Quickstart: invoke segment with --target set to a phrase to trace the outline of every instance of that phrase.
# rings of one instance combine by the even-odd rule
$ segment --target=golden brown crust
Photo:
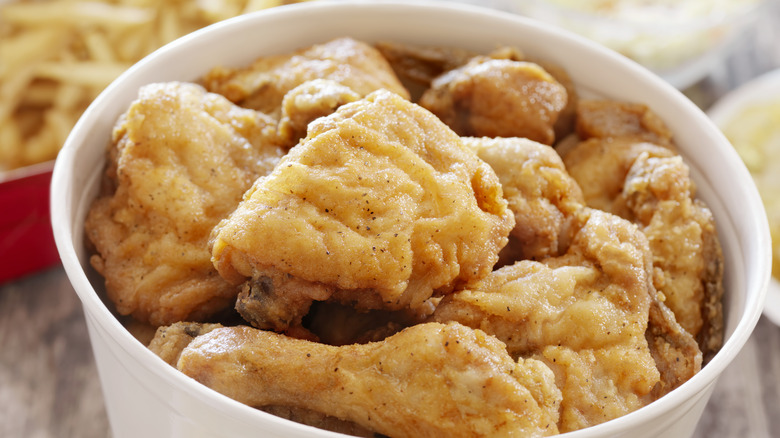
[[[647,239],[634,224],[608,213],[584,208],[575,215],[574,233],[571,244],[563,254],[538,261],[523,260],[494,271],[489,277],[443,299],[431,318],[438,322],[456,321],[497,336],[513,357],[536,357],[548,365],[556,375],[556,383],[562,392],[561,417],[558,426],[561,432],[575,430],[601,423],[633,411],[653,400],[652,392],[661,379],[652,351],[645,338],[651,304],[656,292],[652,284],[652,260]]]
[[[510,358],[501,342],[490,336],[459,324],[424,323],[410,327],[380,342],[337,347],[294,339],[278,334],[245,327],[218,329],[195,339],[182,353],[177,365],[181,371],[213,389],[251,406],[290,406],[353,422],[365,428],[393,437],[444,436],[454,437],[521,436],[543,436],[555,434],[560,395],[551,372],[545,365],[534,359],[516,361]]]
[[[613,213],[637,223],[648,238],[654,258],[654,284],[666,306],[670,308],[681,326],[695,337],[707,361],[719,350],[723,339],[723,314],[722,307],[723,257],[712,213],[702,201],[696,198],[696,190],[687,165],[675,151],[670,132],[652,111],[641,105],[616,102],[582,102],[579,111],[578,133],[588,138],[575,146],[564,155],[564,161],[570,173],[583,189],[587,205]]]
[[[522,137],[550,145],[555,141],[554,127],[560,112],[565,108],[567,100],[566,89],[537,64],[521,61],[476,57],[464,66],[451,70],[436,78],[419,99],[420,105],[430,110],[461,136],[490,137]]]
[[[326,79],[347,87],[359,95],[364,96],[380,89],[386,89],[409,99],[408,92],[395,75],[387,60],[373,47],[365,43],[349,38],[338,38],[327,42],[298,50],[293,53],[263,57],[256,60],[248,67],[234,69],[219,67],[212,70],[204,78],[203,83],[208,90],[225,96],[233,102],[243,107],[255,109],[264,113],[278,117],[282,101],[287,92],[302,84],[315,79]]]
[[[333,298],[361,309],[418,309],[432,296],[449,293],[460,284],[489,274],[514,222],[494,171],[463,145],[459,137],[427,111],[388,91],[378,91],[359,101],[340,107],[335,113],[310,123],[308,136],[286,156],[272,174],[258,181],[235,211],[216,229],[212,255],[216,268],[227,279],[267,277],[274,283],[262,299],[264,307],[295,305],[302,310],[266,311],[280,318],[250,318],[259,327],[283,330],[297,326],[311,301]]]
[[[195,84],[167,83],[147,85],[116,126],[107,177],[111,181],[106,191],[91,207],[85,225],[87,236],[96,251],[90,262],[104,277],[108,295],[120,313],[154,325],[164,325],[183,320],[202,320],[232,305],[238,290],[219,276],[211,263],[208,241],[212,228],[238,204],[243,193],[259,175],[269,172],[282,155],[282,149],[275,145],[275,128],[271,120],[261,114],[234,106],[222,96],[208,93]]]

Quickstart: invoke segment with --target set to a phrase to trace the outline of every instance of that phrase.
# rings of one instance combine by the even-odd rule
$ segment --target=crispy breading
[[[635,410],[653,400],[653,391],[661,377],[645,335],[648,328],[649,311],[655,292],[651,281],[652,261],[647,240],[634,224],[611,214],[591,209],[581,209],[573,226],[576,231],[570,245],[564,254],[539,261],[524,260],[497,270],[484,280],[469,285],[463,290],[443,298],[432,317],[435,322],[457,321],[496,336],[504,342],[512,357],[534,357],[543,361],[556,373],[556,381],[563,394],[559,427],[561,432],[575,430],[601,423]]]
[[[641,106],[609,102],[586,102],[579,108],[581,131],[587,131],[588,138],[572,148],[562,157],[570,174],[583,188],[587,205],[614,213],[637,223],[648,238],[654,258],[654,285],[665,296],[665,304],[673,311],[678,322],[697,339],[707,361],[721,347],[723,336],[722,296],[723,292],[723,257],[713,216],[704,202],[696,198],[696,188],[687,165],[675,151],[672,139],[665,126],[652,112]]]
[[[561,111],[565,108],[567,101],[567,90],[549,74],[536,63],[486,57],[475,57],[465,65],[449,71],[437,77],[419,99],[420,104],[435,114],[461,136],[522,137],[550,145],[555,139],[554,127]]]
[[[335,113],[310,123],[308,136],[288,154],[269,176],[259,179],[233,214],[219,225],[214,234],[213,260],[221,276],[236,284],[252,279],[245,289],[262,315],[241,313],[258,327],[285,330],[299,325],[311,302],[330,299],[364,309],[422,309],[430,297],[449,293],[459,285],[489,274],[514,222],[494,171],[461,143],[461,139],[428,111],[383,89],[359,101],[340,107]]]
[[[627,175],[635,159],[644,152],[659,157],[670,157],[675,155],[673,151],[665,147],[631,138],[618,137],[607,140],[596,138],[592,138],[575,143],[573,147],[562,154],[563,160],[568,173],[581,187],[586,204],[591,207],[611,212],[625,218],[631,218],[630,212],[626,211],[620,198]]]
[[[573,215],[581,209],[585,203],[582,191],[577,183],[568,173],[559,155],[549,146],[522,138],[463,137],[463,143],[470,148],[495,171],[501,183],[504,196],[515,217],[516,224],[511,233],[509,242],[501,254],[502,264],[511,263],[517,260],[541,258],[560,255],[570,239],[570,222]]]
[[[433,80],[442,74],[465,64],[479,53],[459,48],[444,47],[415,46],[387,41],[380,41],[374,45],[388,61],[396,73],[401,79],[415,84],[427,89]]]
[[[409,99],[409,93],[400,82],[385,58],[373,47],[363,42],[348,38],[338,38],[322,44],[318,44],[289,53],[262,57],[256,60],[249,66],[241,68],[216,67],[204,77],[203,82],[208,90],[225,96],[233,102],[247,108],[255,109],[278,118],[282,101],[287,92],[304,83],[316,79],[326,79],[347,87],[362,96],[380,89],[386,89]]]
[[[184,320],[203,320],[232,305],[239,290],[218,275],[211,262],[208,241],[212,228],[238,205],[244,192],[258,176],[269,172],[282,156],[282,149],[274,145],[275,124],[265,116],[254,111],[236,107],[222,96],[208,93],[200,86],[180,82],[146,85],[116,126],[106,176],[106,190],[92,205],[85,223],[87,236],[97,252],[91,258],[91,263],[104,278],[107,292],[120,314],[131,314],[137,319],[158,326]]]
[[[664,122],[643,104],[579,99],[568,73],[552,63],[534,62],[514,47],[501,47],[485,56],[458,49],[418,48],[384,42],[374,47],[347,37],[287,53],[263,57],[244,68],[215,67],[199,85],[173,82],[146,86],[116,125],[101,192],[86,219],[87,237],[96,250],[90,262],[105,278],[108,295],[128,325],[162,359],[203,384],[245,404],[303,424],[357,436],[545,436],[589,427],[622,416],[664,396],[691,378],[719,348],[724,334],[721,303],[723,259],[711,212],[696,197],[696,188]],[[415,104],[381,52],[391,55],[392,66],[419,89],[420,104]]]
[[[555,385],[555,377],[547,366],[535,359],[513,360],[496,338],[456,323],[444,324],[426,323],[410,327],[382,341],[337,347],[291,338],[285,335],[244,327],[218,329],[195,339],[182,353],[177,366],[182,372],[209,387],[250,406],[278,405],[305,409],[353,422],[384,435],[396,438],[425,436],[474,437],[502,436],[531,437],[555,434],[561,393]]]
[[[285,94],[281,106],[281,116],[278,128],[278,133],[285,143],[291,146],[295,145],[300,139],[306,136],[308,124],[317,118],[328,115],[344,104],[358,100],[361,96],[346,86],[337,83],[333,81],[322,79],[317,79],[302,83]]]
[[[537,64],[563,86],[566,92],[566,103],[563,109],[559,112],[554,127],[554,136],[555,140],[562,139],[575,129],[575,115],[579,96],[575,84],[566,70],[558,64],[539,57],[529,57],[517,47],[503,46],[498,48],[487,55],[483,55],[463,49],[451,47],[424,47],[381,41],[374,46],[387,58],[397,75],[403,80],[412,93],[412,98],[416,101],[425,90],[430,87],[434,79],[450,71],[461,67],[473,60],[495,59],[528,62]]]
[[[221,324],[215,323],[181,322],[177,322],[170,325],[158,327],[153,337],[148,345],[149,350],[153,352],[170,365],[175,367],[183,350],[198,336],[209,332],[214,329],[223,327]]]
[[[176,367],[182,352],[187,347],[198,337],[218,328],[224,328],[222,324],[214,323],[179,322],[166,326],[158,327],[148,345],[149,350],[156,354],[171,366]],[[374,438],[373,432],[354,423],[327,416],[317,412],[298,407],[275,405],[262,406],[262,410],[290,420],[320,428],[355,436]]]
[[[692,335],[680,326],[671,310],[656,295],[651,303],[649,315],[648,328],[645,334],[649,346],[662,380],[653,389],[653,400],[657,399],[668,393],[687,381],[701,370],[703,362],[703,354],[696,340]]]

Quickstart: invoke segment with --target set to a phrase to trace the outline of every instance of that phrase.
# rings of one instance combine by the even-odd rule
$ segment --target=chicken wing
[[[508,352],[514,357],[534,357],[543,361],[556,373],[556,381],[563,395],[559,428],[562,432],[584,428],[624,415],[652,401],[661,376],[646,338],[650,309],[655,293],[651,280],[652,261],[647,240],[634,224],[615,216],[598,210],[582,209],[573,225],[576,231],[569,247],[563,255],[536,261],[525,260],[496,270],[488,277],[442,299],[431,319],[438,322],[456,321],[494,335],[506,344]]]
[[[697,339],[707,361],[721,347],[723,335],[722,298],[723,257],[712,213],[703,202],[695,198],[696,188],[690,176],[688,167],[674,150],[669,131],[649,110],[639,111],[640,106],[615,103],[597,103],[585,102],[580,109],[579,131],[589,137],[564,155],[564,161],[572,177],[581,184],[588,205],[610,211],[637,223],[649,239],[656,270],[653,277],[655,286],[665,296],[665,303],[673,312],[678,322]]]
[[[211,263],[208,241],[212,228],[232,211],[257,177],[270,171],[284,153],[275,143],[275,123],[267,117],[254,111],[236,107],[223,97],[213,94],[194,84],[165,83],[146,86],[116,126],[106,176],[105,191],[92,205],[85,223],[87,237],[97,251],[90,262],[104,278],[108,295],[120,313],[157,326],[184,320],[203,320],[234,304],[238,289],[221,278]]]
[[[430,110],[461,136],[524,137],[546,144],[552,144],[555,138],[554,128],[559,114],[565,107],[567,102],[566,89],[537,64],[507,59],[495,59],[488,57],[476,57],[464,66],[451,70],[436,78],[419,99],[420,105]]]
[[[215,68],[204,77],[205,87],[210,91],[224,95],[233,102],[243,107],[255,109],[278,118],[282,101],[287,92],[304,83],[316,79],[326,79],[348,87],[359,95],[364,96],[376,90],[386,89],[408,99],[409,95],[384,57],[373,47],[365,43],[349,38],[338,38],[323,44],[314,45],[291,53],[259,58],[248,67],[235,69],[222,67]]]
[[[349,421],[393,438],[429,436],[455,437],[506,436],[529,437],[555,434],[560,395],[549,367],[534,359],[513,360],[506,352],[504,345],[493,337],[456,323],[447,324],[427,323],[410,327],[380,342],[338,347],[291,338],[281,334],[244,327],[218,329],[195,339],[182,353],[177,366],[182,372],[209,387],[250,406],[260,407],[270,405],[298,407]]]
[[[270,176],[259,179],[233,214],[216,228],[213,246],[213,262],[222,276],[237,285],[249,279],[242,296],[250,301],[237,305],[243,316],[259,328],[283,330],[298,326],[313,300],[320,301],[330,299],[362,309],[427,309],[429,297],[449,293],[459,285],[489,274],[514,222],[494,171],[461,143],[460,138],[429,112],[397,95],[382,89],[357,102],[342,106],[333,114],[310,123],[308,136],[292,149]],[[247,313],[246,304],[254,309]]]

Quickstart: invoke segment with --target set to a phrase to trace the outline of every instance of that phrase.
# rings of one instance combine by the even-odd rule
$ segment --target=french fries
[[[0,172],[54,159],[73,125],[89,104],[109,83],[131,65],[161,46],[181,36],[205,26],[240,14],[293,2],[277,0],[108,0],[98,1],[54,0],[44,1],[23,0],[0,4]]]

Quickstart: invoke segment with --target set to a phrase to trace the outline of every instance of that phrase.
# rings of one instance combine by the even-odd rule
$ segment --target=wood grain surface
[[[56,267],[0,286],[0,438],[105,438],[111,435],[83,312],[78,299],[61,267]],[[695,433],[694,438],[780,437],[780,328],[762,316],[753,334],[739,355],[720,378]],[[710,76],[685,93],[704,109],[717,98],[742,83],[768,70],[780,67],[780,14],[777,6],[739,43],[738,50],[722,60],[720,67],[712,71]]]

